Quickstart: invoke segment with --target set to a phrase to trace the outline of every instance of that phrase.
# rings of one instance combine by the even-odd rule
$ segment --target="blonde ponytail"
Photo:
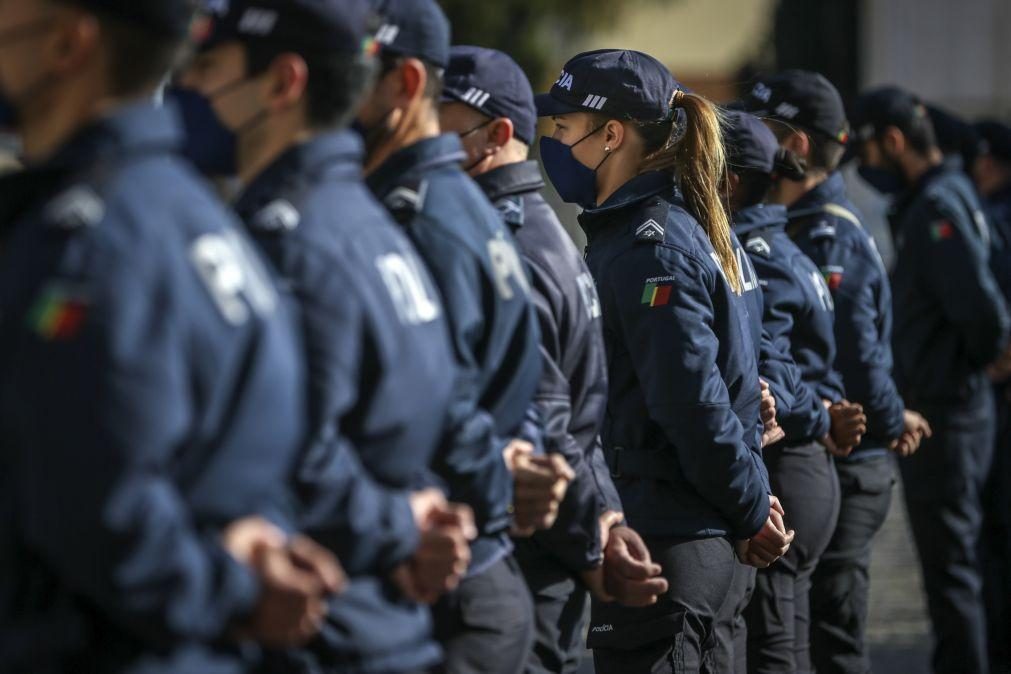
[[[699,95],[676,91],[671,104],[684,110],[687,125],[678,138],[675,124],[671,130],[667,142],[644,158],[640,170],[672,170],[678,180],[685,201],[706,232],[715,251],[717,259],[728,282],[737,294],[742,294],[741,271],[731,240],[731,225],[721,186],[725,182],[727,169],[719,112],[713,104]]]

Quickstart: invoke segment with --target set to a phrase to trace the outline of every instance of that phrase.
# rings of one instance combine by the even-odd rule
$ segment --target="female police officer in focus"
[[[654,606],[634,609],[611,604],[594,604],[588,643],[594,649],[596,672],[697,671],[711,664],[715,643],[714,619],[728,601],[736,560],[765,567],[787,551],[793,533],[786,533],[778,500],[769,495],[768,479],[760,454],[760,390],[755,351],[741,294],[742,279],[730,240],[730,225],[717,189],[726,166],[717,113],[707,100],[685,92],[663,65],[646,54],[624,50],[603,50],[578,55],[567,63],[550,93],[538,97],[538,113],[555,121],[554,135],[540,139],[541,160],[560,197],[585,209],[579,220],[588,237],[587,262],[600,293],[610,383],[602,441],[630,525],[641,532],[671,587]]]

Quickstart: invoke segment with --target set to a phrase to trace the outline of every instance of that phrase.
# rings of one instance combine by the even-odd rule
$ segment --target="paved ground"
[[[906,513],[900,485],[896,485],[892,507],[886,523],[876,539],[872,559],[869,638],[871,649],[873,671],[877,674],[928,674],[931,643],[919,569],[914,545],[906,521]],[[592,659],[588,655],[579,674],[593,674]]]
[[[930,672],[929,663],[931,643],[920,574],[914,545],[906,521],[906,512],[901,493],[901,485],[897,484],[888,520],[876,540],[872,558],[869,637],[874,671],[881,673],[902,672],[906,674],[926,674]]]

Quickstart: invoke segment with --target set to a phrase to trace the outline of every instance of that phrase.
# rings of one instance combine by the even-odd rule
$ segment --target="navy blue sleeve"
[[[843,376],[847,395],[849,399],[862,405],[867,418],[867,436],[889,442],[900,437],[904,429],[904,403],[892,377],[892,360],[890,335],[882,333],[890,321],[890,316],[881,316],[877,294],[884,293],[889,296],[887,275],[881,262],[869,256],[878,255],[868,244],[865,251],[854,251],[847,259],[829,260],[829,264],[841,277],[840,282],[831,284],[835,305],[835,329],[837,349],[836,368]],[[882,310],[890,312],[890,306],[884,306]]]
[[[14,422],[27,450],[15,457],[10,483],[16,485],[21,537],[69,588],[96,606],[123,630],[148,643],[171,644],[179,640],[209,640],[224,637],[229,624],[252,609],[260,589],[252,572],[225,553],[214,530],[198,530],[189,507],[171,479],[178,448],[188,442],[197,411],[180,326],[178,298],[166,288],[161,265],[144,263],[125,254],[105,255],[106,243],[82,241],[65,260],[66,268],[43,292],[70,292],[84,307],[83,325],[72,334],[52,339],[31,329],[23,336],[24,358],[16,375],[21,396]]]
[[[489,535],[503,531],[509,527],[513,480],[502,454],[510,439],[497,436],[493,416],[480,406],[482,374],[481,347],[485,331],[483,298],[493,296],[497,291],[492,280],[478,267],[478,257],[460,253],[461,243],[450,239],[439,227],[423,222],[414,226],[412,237],[426,259],[441,261],[429,268],[438,285],[447,311],[458,368],[449,415],[449,431],[432,467],[448,483],[450,500],[467,503],[473,508],[478,529]]]
[[[797,403],[794,379],[792,377],[796,365],[789,354],[780,350],[773,340],[764,324],[761,329],[759,351],[759,373],[761,378],[769,384],[770,390],[776,402],[777,419],[788,416]]]
[[[588,448],[581,446],[569,429],[573,413],[569,382],[559,365],[563,347],[558,321],[561,310],[558,306],[564,294],[549,273],[531,262],[532,298],[536,310],[541,334],[542,374],[534,400],[543,422],[545,451],[562,455],[576,474],[560,506],[557,522],[549,530],[537,532],[533,537],[569,568],[578,572],[597,566],[601,560],[599,517],[602,511],[597,482],[589,456]]]
[[[940,204],[934,203],[925,226],[915,230],[914,252],[922,261],[918,268],[922,283],[928,288],[947,318],[958,331],[966,348],[966,356],[975,366],[984,367],[996,359],[1007,344],[1009,321],[1007,310],[987,263],[986,253],[972,225],[957,215],[945,212]]]
[[[714,330],[715,311],[710,288],[716,284],[699,262],[661,246],[639,246],[611,265],[616,268],[614,286],[601,291],[616,293],[612,303],[618,308],[620,324],[629,351],[637,356],[633,361],[651,419],[663,430],[689,483],[728,520],[736,538],[749,538],[761,529],[769,515],[769,500],[760,463],[744,435],[758,433],[755,426],[744,427],[732,409],[728,388],[716,363],[720,342]],[[644,278],[669,275],[676,277],[667,306],[655,307],[639,302]]]
[[[310,386],[309,402],[311,427],[315,432],[295,476],[299,495],[306,508],[303,521],[308,533],[335,552],[348,572],[354,574],[370,571],[387,571],[411,556],[418,545],[419,537],[406,491],[391,489],[377,484],[361,464],[358,450],[343,431],[342,424],[349,422],[369,374],[363,370],[369,327],[361,301],[353,291],[355,281],[353,268],[323,267],[308,255],[300,263],[300,282],[295,291],[302,322]],[[341,297],[339,302],[327,301],[328,297]]]
[[[793,403],[788,410],[781,414],[777,410],[778,420],[788,438],[801,439],[821,438],[829,432],[830,419],[819,394],[803,381],[802,374],[791,355],[789,361],[779,361],[776,367],[765,372],[774,382],[777,388],[792,392]],[[790,272],[761,258],[753,257],[763,291],[765,312],[763,318],[763,328],[768,334],[776,350],[783,354],[793,354],[791,341],[794,324],[794,317],[801,309],[802,297]]]

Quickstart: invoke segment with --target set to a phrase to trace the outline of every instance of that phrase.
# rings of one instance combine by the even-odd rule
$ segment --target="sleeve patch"
[[[27,327],[47,341],[60,341],[73,339],[79,332],[85,322],[90,302],[86,292],[79,288],[75,288],[60,282],[52,282],[42,290],[29,312],[27,318]]]
[[[930,231],[931,240],[936,242],[953,238],[955,233],[953,224],[949,221],[943,220],[945,221],[938,221],[931,224]]]
[[[664,276],[647,279],[644,285],[640,300],[640,304],[652,307],[664,306],[669,303],[673,285],[671,282],[675,279],[671,276]]]
[[[831,291],[835,291],[842,285],[844,268],[836,266],[826,266],[821,268],[826,283]]]
[[[663,240],[664,236],[664,228],[654,219],[650,218],[645,222],[638,226],[635,232],[636,239],[640,241],[655,242]]]

